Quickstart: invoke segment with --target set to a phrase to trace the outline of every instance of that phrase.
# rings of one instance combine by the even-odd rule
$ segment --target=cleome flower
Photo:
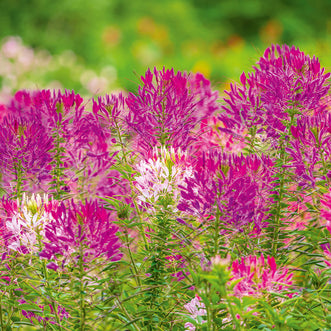
[[[139,151],[144,154],[156,146],[164,146],[178,148],[185,150],[190,143],[196,139],[192,133],[194,128],[203,118],[208,117],[219,108],[216,102],[218,97],[218,93],[211,90],[210,82],[199,73],[191,76],[184,73],[178,72],[175,74],[173,69],[167,71],[164,67],[161,71],[154,68],[153,74],[149,69],[141,78],[143,85],[138,88],[138,95],[129,94],[126,101],[129,111],[126,119],[129,129],[137,134],[138,140]]]
[[[33,194],[30,198],[24,193],[21,202],[19,199],[16,203],[11,200],[6,201],[2,200],[2,205],[3,213],[5,213],[4,221],[2,225],[5,234],[4,238],[7,246],[10,249],[24,253],[36,253],[40,251],[42,246],[41,241],[45,234],[45,227],[52,219],[50,211],[58,202],[49,201],[47,195],[43,195],[43,199],[39,194],[35,195]]]
[[[15,191],[15,183],[20,183],[16,185],[23,186],[24,190],[35,191],[35,188],[42,179],[49,178],[48,172],[49,172],[52,159],[51,155],[51,151],[53,147],[53,142],[52,138],[48,136],[46,129],[38,121],[36,116],[31,120],[21,117],[15,117],[10,114],[6,116],[0,124],[0,170],[2,174],[2,185],[9,195]]]
[[[194,153],[195,156],[200,155],[203,151],[207,152],[213,150],[219,150],[223,152],[236,154],[238,155],[242,153],[247,146],[245,139],[246,132],[243,129],[229,130],[226,128],[224,123],[216,116],[212,116],[202,120],[199,125],[199,136],[195,142],[190,149],[190,153]]]
[[[229,225],[235,230],[241,231],[248,224],[253,224],[256,230],[260,231],[262,227],[266,227],[267,211],[267,203],[269,199],[269,191],[271,187],[272,161],[266,157],[229,155],[218,151],[207,153],[203,153],[197,160],[191,177],[185,179],[185,186],[179,185],[181,192],[181,198],[177,207],[180,211],[203,218],[206,214],[216,217],[218,207],[220,214],[220,218],[222,222]]]
[[[277,268],[277,266],[274,257],[267,257],[267,263],[265,263],[265,259],[262,253],[260,257],[250,255],[240,260],[235,260],[230,268],[231,274],[230,282],[236,280],[240,281],[234,286],[233,291],[234,295],[238,297],[247,296],[254,296],[259,297],[265,292],[273,292],[280,293],[289,289],[292,284],[292,280],[293,274],[289,274],[287,268]]]
[[[109,168],[115,163],[114,158],[116,154],[112,147],[116,142],[110,130],[105,123],[101,107],[93,107],[92,112],[87,110],[82,97],[78,94],[66,90],[65,92],[46,90],[32,92],[24,91],[18,91],[6,107],[6,116],[1,124],[0,141],[0,166],[5,173],[12,172],[12,169],[21,167],[28,172],[29,178],[34,184],[33,188],[25,188],[25,191],[34,192],[46,191],[52,193],[62,194],[61,190],[75,196],[78,189],[81,195],[96,195],[96,188],[102,179],[107,177]]]
[[[315,57],[311,58],[295,47],[274,45],[268,48],[254,68],[254,72],[247,75],[243,73],[240,77],[240,84],[231,84],[231,90],[226,92],[228,98],[223,99],[226,104],[222,107],[224,112],[220,114],[220,118],[229,129],[240,128],[249,129],[259,125],[260,131],[265,130],[266,138],[274,138],[275,143],[286,127],[286,122],[302,116],[308,116],[312,113],[316,115],[324,111],[323,100],[326,96],[330,86],[327,81],[331,73],[325,73],[325,69],[321,67],[319,61]]]
[[[184,308],[190,313],[190,317],[194,319],[198,325],[202,324],[207,322],[203,319],[204,315],[206,319],[207,314],[207,311],[205,305],[197,294],[191,301],[184,305]],[[195,325],[191,322],[187,322],[185,325],[185,330],[190,331],[195,331],[196,329]]]
[[[287,154],[290,157],[286,168],[292,168],[295,175],[295,181],[298,182],[301,187],[306,187],[308,186],[315,187],[316,183],[322,180],[326,180],[328,175],[328,171],[325,166],[325,161],[330,157],[331,153],[330,128],[331,122],[331,117],[329,113],[323,113],[313,116],[304,116],[296,121],[296,126],[290,126],[291,139],[285,150]]]
[[[153,205],[159,201],[160,197],[164,197],[168,196],[171,200],[168,202],[177,203],[180,197],[178,187],[178,185],[185,185],[185,179],[192,177],[192,168],[185,153],[179,150],[176,150],[172,148],[168,149],[162,146],[160,149],[155,148],[151,157],[146,160],[144,159],[135,167],[140,176],[135,176],[135,186],[138,192],[138,202],[141,206],[145,207]]]
[[[112,217],[107,210],[98,206],[97,200],[76,203],[72,201],[70,202],[63,202],[52,210],[52,221],[47,224],[45,228],[44,250],[38,255],[50,261],[47,268],[56,269],[60,266],[56,261],[61,261],[62,267],[70,262],[76,264],[81,257],[85,264],[97,258],[103,256],[110,261],[117,261],[121,259],[122,255],[119,249],[121,244],[116,234],[118,227],[112,223]]]
[[[43,324],[48,323],[55,325],[57,324],[54,310],[51,304],[50,304],[46,306],[36,303],[29,303],[30,306],[35,308],[34,311],[30,311],[23,309],[22,310],[22,315],[27,319],[33,324],[37,324],[36,321]],[[60,320],[61,322],[63,319],[67,319],[70,317],[69,314],[63,306],[59,305],[57,305],[56,309],[56,313]],[[21,304],[28,304],[24,298],[22,298],[17,301]],[[49,315],[47,316],[49,317],[45,317],[45,314]],[[44,316],[39,316],[42,315]]]

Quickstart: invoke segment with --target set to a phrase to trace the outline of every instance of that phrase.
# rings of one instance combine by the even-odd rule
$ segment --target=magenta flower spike
[[[38,304],[37,301],[34,305],[39,308],[40,312],[41,313],[39,313],[35,311],[27,311],[23,309],[22,311],[22,315],[27,319],[31,322],[30,323],[34,324],[35,320],[41,323],[47,322],[54,325],[57,324],[57,323],[54,310],[51,304],[47,305],[49,306],[50,313],[54,316],[48,317],[44,317],[39,314],[44,313],[45,309],[45,305]],[[56,308],[57,312],[56,312],[61,322],[63,319],[67,319],[69,318],[69,314],[63,306],[59,305],[58,304]],[[24,298],[18,300],[20,304],[28,304]]]
[[[141,152],[146,153],[156,146],[171,146],[185,150],[191,142],[195,140],[193,132],[194,127],[204,118],[208,117],[218,109],[217,101],[218,93],[212,92],[209,81],[200,74],[193,75],[189,75],[179,72],[175,74],[173,69],[167,71],[164,67],[161,71],[155,68],[153,73],[149,70],[141,78],[143,85],[138,88],[138,95],[130,93],[126,101],[129,111],[127,118],[128,127],[137,134],[138,144]]]
[[[296,177],[295,180],[301,187],[315,187],[316,181],[326,180],[329,175],[329,170],[325,167],[326,161],[331,157],[331,145],[330,134],[331,116],[327,113],[321,112],[320,114],[312,116],[304,116],[298,119],[296,125],[290,127],[291,136],[292,136],[285,150],[289,157],[287,163],[284,167],[292,169]]]
[[[262,227],[266,226],[266,220],[268,217],[268,202],[270,203],[270,196],[272,167],[273,165],[270,159],[264,157],[250,156],[246,157],[242,156],[223,154],[215,151],[211,153],[204,153],[197,161],[192,177],[185,179],[185,185],[179,185],[181,192],[181,198],[177,208],[181,211],[194,215],[202,217],[210,214],[216,216],[216,208],[218,208],[221,214],[221,219],[224,223],[229,225],[235,230],[241,231],[248,224],[254,224],[256,230],[260,231]]]
[[[48,174],[51,166],[50,164],[52,160],[51,153],[53,146],[53,139],[49,137],[46,130],[41,124],[36,117],[29,120],[23,117],[16,117],[8,114],[0,124],[0,170],[2,174],[3,187],[9,194],[13,193],[17,188],[24,190],[30,190],[35,191],[38,187],[40,182],[49,177]]]
[[[220,115],[220,119],[225,123],[227,128],[231,129],[238,128],[250,128],[256,125],[265,130],[267,137],[275,138],[279,137],[280,132],[284,132],[285,128],[284,121],[290,121],[290,111],[296,111],[295,118],[298,118],[303,115],[317,114],[324,110],[323,101],[327,94],[330,86],[327,80],[330,76],[319,64],[318,59],[310,57],[294,47],[274,45],[271,48],[267,48],[263,56],[254,68],[254,72],[247,75],[244,72],[240,77],[241,84],[231,84],[231,90],[226,92],[228,97],[223,100],[227,103],[222,107],[225,112]]]
[[[117,95],[114,94],[110,95],[107,94],[103,97],[98,97],[98,99],[93,101],[93,113],[99,117],[103,118],[107,121],[104,122],[105,125],[110,125],[115,128],[116,124],[121,124],[122,128],[126,126],[125,117],[128,113],[128,110],[126,106],[126,100],[125,96],[121,93]]]
[[[117,140],[112,137],[110,128],[105,125],[101,109],[93,106],[93,112],[86,111],[81,95],[67,91],[63,93],[59,91],[42,90],[34,92],[21,91],[17,92],[7,108],[7,117],[11,116],[27,122],[42,129],[47,139],[53,143],[49,151],[51,161],[46,171],[38,178],[40,183],[39,191],[45,190],[50,193],[60,194],[61,189],[73,196],[78,195],[78,190],[82,194],[96,195],[96,188],[102,186],[101,182],[107,181],[108,171],[115,162],[116,152],[113,147]],[[35,144],[41,148],[45,145],[41,140]],[[35,157],[35,162],[41,161],[38,153]],[[102,190],[107,192],[106,187]]]
[[[45,233],[44,250],[39,254],[43,258],[50,260],[49,268],[56,269],[60,266],[54,264],[58,259],[62,259],[62,266],[71,262],[76,263],[79,258],[80,249],[83,249],[84,254],[83,259],[85,263],[99,257],[103,256],[110,261],[117,261],[121,259],[122,255],[119,249],[121,244],[116,234],[118,227],[112,223],[112,218],[108,211],[103,208],[99,207],[97,201],[85,201],[85,205],[81,202],[77,204],[72,201],[69,203],[62,203],[52,211],[52,221],[46,226]]]

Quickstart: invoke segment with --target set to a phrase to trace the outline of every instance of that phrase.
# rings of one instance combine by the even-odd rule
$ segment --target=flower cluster
[[[12,200],[3,200],[1,205],[2,209],[3,220],[1,225],[4,235],[4,241],[9,249],[23,253],[36,253],[41,251],[42,247],[42,241],[45,235],[45,226],[52,220],[51,211],[58,203],[55,201],[49,201],[46,194],[43,198],[39,195],[33,195],[29,199],[24,193],[22,200],[16,203]]]
[[[186,262],[186,258],[179,254],[176,254],[176,252],[173,252],[173,254],[165,257],[165,259],[169,262],[166,266],[169,268],[171,268],[176,271],[170,275],[177,281],[181,281],[186,278],[184,277],[190,273],[184,269],[188,268],[187,267]]]
[[[35,190],[35,186],[41,181],[46,179],[50,179],[49,173],[52,159],[51,154],[53,147],[53,141],[48,135],[46,130],[39,121],[15,116],[11,115],[7,115],[0,124],[0,170],[2,174],[3,188],[9,193],[13,192],[18,187],[23,186],[23,190]]]
[[[330,171],[326,165],[326,160],[330,159],[331,151],[330,131],[331,119],[330,114],[325,113],[314,116],[304,116],[297,120],[296,126],[291,126],[290,130],[292,138],[285,150],[289,157],[288,165],[286,167],[294,170],[295,180],[301,187],[305,186],[315,187],[317,182],[323,180],[327,180],[330,175]]]
[[[77,203],[72,201],[69,203],[62,203],[51,211],[52,219],[45,227],[44,244],[44,249],[39,255],[49,261],[48,268],[56,270],[59,266],[55,261],[60,259],[62,267],[69,263],[76,264],[79,259],[83,259],[84,264],[103,256],[109,261],[117,261],[121,259],[122,255],[119,249],[121,244],[116,234],[118,227],[112,223],[112,216],[103,208],[99,207],[97,201],[88,201]]]
[[[138,202],[143,206],[148,207],[158,202],[162,198],[171,197],[168,202],[176,203],[179,199],[178,185],[185,185],[185,180],[192,176],[192,167],[186,154],[178,150],[174,150],[172,147],[169,151],[162,146],[159,151],[156,147],[153,151],[152,157],[137,164],[136,169],[139,174],[140,175],[135,177],[135,186],[138,192]]]
[[[6,108],[7,115],[1,124],[1,138],[0,150],[2,156],[0,162],[1,170],[4,175],[3,184],[10,194],[14,189],[8,184],[18,180],[22,181],[23,189],[28,192],[37,192],[46,191],[50,193],[56,193],[61,195],[61,191],[68,192],[72,195],[83,194],[87,192],[91,195],[96,195],[96,188],[102,188],[101,182],[107,178],[108,172],[115,161],[116,151],[112,148],[116,141],[112,136],[110,127],[106,127],[102,117],[97,110],[92,113],[86,110],[81,95],[66,91],[64,93],[46,90],[33,92],[21,91],[16,93],[14,97]],[[107,193],[112,194],[108,191],[109,184],[102,189]],[[117,184],[113,182],[113,186]]]
[[[231,270],[231,276],[230,281],[239,280],[234,287],[233,292],[236,297],[249,296],[261,296],[264,291],[280,293],[289,289],[292,283],[293,274],[288,272],[288,268],[277,268],[277,266],[274,257],[267,257],[267,263],[265,263],[265,259],[262,253],[260,257],[250,255],[240,260],[236,260],[232,263]]]
[[[30,323],[34,324],[34,319],[41,323],[45,323],[43,322],[49,323],[54,325],[57,324],[53,307],[50,303],[47,308],[43,305],[35,303],[36,308],[35,311],[31,311],[23,309],[22,310],[22,315],[30,321]],[[61,321],[64,319],[68,319],[69,315],[65,308],[58,304],[56,309],[57,311],[56,313],[60,320]],[[18,299],[19,303],[23,305],[27,303],[25,299]],[[47,313],[52,317],[48,317],[40,316],[41,315],[45,315],[46,311],[46,310],[50,311]],[[36,312],[39,311],[39,314]]]
[[[196,320],[197,324],[203,324],[206,322],[202,317],[207,315],[207,313],[205,305],[197,294],[191,301],[184,305],[184,308],[190,313],[190,317],[191,317],[195,320]],[[185,330],[190,331],[195,331],[196,329],[195,325],[189,322],[188,321],[185,325]]]
[[[271,46],[250,75],[242,74],[238,85],[232,85],[221,111],[217,103],[218,93],[211,90],[210,82],[200,74],[191,75],[166,69],[147,71],[137,93],[107,95],[86,103],[77,93],[66,91],[18,91],[7,105],[0,105],[0,168],[1,174],[0,231],[1,253],[0,280],[0,327],[14,328],[16,323],[67,329],[113,328],[156,329],[210,329],[225,330],[243,327],[249,329],[267,328],[296,329],[312,325],[314,329],[325,329],[329,321],[324,317],[329,304],[327,300],[331,262],[331,174],[330,103],[328,77],[317,61],[294,48]],[[303,296],[293,289],[307,288]]]
[[[216,102],[218,96],[218,92],[212,92],[209,81],[200,74],[192,76],[179,72],[175,75],[174,70],[157,70],[155,67],[153,74],[149,69],[141,79],[144,85],[138,89],[138,95],[130,93],[126,101],[129,111],[127,118],[127,123],[130,129],[137,135],[139,151],[145,153],[157,146],[166,146],[186,150],[189,144],[193,142],[196,138],[193,131],[196,125],[203,119],[208,117],[219,108]]]
[[[191,149],[190,152],[198,155],[205,151],[206,152],[213,150],[219,150],[223,152],[236,154],[238,155],[242,153],[247,146],[245,139],[246,134],[243,129],[231,130],[227,130],[224,123],[216,116],[212,116],[208,118],[201,121],[199,131],[199,137]]]
[[[218,208],[221,219],[225,224],[231,225],[235,229],[241,230],[246,224],[253,224],[259,231],[263,227],[267,217],[267,204],[269,197],[270,186],[272,171],[272,164],[271,160],[265,157],[261,159],[255,156],[250,156],[246,157],[216,152],[205,153],[198,159],[195,167],[193,176],[185,180],[186,187],[181,185],[181,199],[177,209],[190,214],[203,216],[209,214],[216,216]]]
[[[319,113],[325,109],[323,106],[323,99],[327,94],[330,87],[326,80],[330,77],[330,73],[324,73],[325,71],[315,57],[311,58],[293,46],[291,48],[286,45],[281,46],[273,46],[266,49],[263,56],[258,63],[259,67],[255,67],[255,72],[248,74],[248,78],[244,73],[240,76],[241,85],[231,85],[231,91],[226,92],[229,97],[223,100],[228,104],[222,107],[225,112],[220,115],[221,119],[226,125],[230,129],[237,127],[250,129],[257,125],[260,131],[264,130],[266,137],[277,139],[286,127],[285,122],[289,122],[302,114]]]

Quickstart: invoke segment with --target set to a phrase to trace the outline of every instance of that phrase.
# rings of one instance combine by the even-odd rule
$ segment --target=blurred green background
[[[85,95],[109,93],[119,88],[134,92],[139,82],[139,78],[149,67],[158,66],[173,67],[177,70],[201,72],[208,77],[216,88],[223,89],[231,80],[237,80],[242,71],[249,71],[263,53],[264,49],[273,43],[282,43],[293,44],[309,54],[318,56],[322,64],[328,69],[331,63],[331,0],[164,0],[160,1],[146,0],[55,0],[0,0],[0,37],[2,44],[0,59],[0,81],[4,94],[8,95],[18,88],[42,88],[47,86],[72,89]],[[21,38],[9,38],[9,36],[18,36]]]

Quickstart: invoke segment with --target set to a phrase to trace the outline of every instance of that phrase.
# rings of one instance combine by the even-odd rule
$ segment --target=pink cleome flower
[[[264,129],[268,138],[278,138],[281,132],[285,130],[284,120],[288,122],[290,118],[289,110],[300,109],[300,114],[296,118],[312,112],[319,113],[324,111],[325,107],[321,107],[323,100],[327,94],[330,86],[327,80],[330,76],[330,73],[325,73],[325,69],[321,67],[318,59],[310,57],[294,47],[274,45],[266,49],[264,55],[260,59],[258,63],[258,67],[254,67],[254,72],[247,75],[244,72],[240,77],[241,84],[231,84],[231,91],[226,92],[229,98],[224,99],[226,105],[222,107],[224,111],[220,117],[229,129],[236,128],[251,128],[257,125]]]
[[[219,108],[217,104],[218,93],[211,90],[210,82],[201,74],[189,75],[179,72],[175,74],[174,69],[168,70],[164,68],[161,70],[154,69],[153,73],[148,69],[145,75],[141,77],[143,84],[138,90],[138,95],[130,93],[126,101],[129,111],[127,118],[128,127],[137,135],[137,145],[140,152],[144,154],[156,146],[171,146],[185,150],[191,142],[195,140],[194,128],[203,118],[207,118]]]
[[[75,265],[83,252],[83,263],[87,263],[99,257],[104,257],[110,261],[117,261],[122,258],[122,254],[119,250],[121,246],[119,239],[116,235],[118,228],[113,222],[111,214],[105,209],[98,206],[97,200],[76,203],[72,201],[70,202],[62,202],[58,207],[53,209],[51,213],[53,219],[45,226],[45,238],[44,243],[45,247],[39,255],[44,258],[49,260],[48,268],[56,270],[59,266],[56,261],[60,259],[62,263],[62,268],[65,264],[73,262]]]
[[[190,317],[194,319],[195,319],[197,324],[204,324],[206,321],[201,317],[207,316],[207,311],[205,305],[197,294],[191,301],[184,305],[184,308],[190,313]],[[190,322],[185,323],[185,330],[189,331],[193,331],[197,329],[196,328],[194,324]],[[200,317],[200,319],[201,323],[199,323],[198,317]]]
[[[236,154],[238,155],[242,153],[247,146],[245,139],[247,133],[244,129],[230,130],[227,129],[225,124],[216,116],[212,116],[202,120],[199,127],[199,137],[190,150],[190,154],[199,155],[204,151],[206,152],[214,149],[219,150],[223,152]]]
[[[46,310],[50,310],[48,314],[52,317],[48,317],[40,316],[40,314],[45,314],[46,311],[45,306],[40,304],[34,303],[39,309],[40,313],[38,315],[37,310],[33,311],[28,311],[24,309],[22,311],[22,315],[26,318],[33,324],[35,324],[34,321],[35,320],[41,323],[47,322],[51,324],[57,324],[54,312],[54,310],[51,304],[47,305],[50,307]],[[57,315],[61,321],[66,318],[66,319],[69,318],[69,315],[65,308],[60,305],[57,305],[56,311]],[[27,304],[26,300],[22,298],[17,301],[21,304]]]
[[[216,205],[221,213],[221,221],[230,226],[233,230],[240,231],[247,225],[252,224],[258,232],[267,225],[266,220],[267,219],[268,199],[270,203],[270,198],[272,167],[273,163],[268,157],[246,156],[248,157],[227,154],[217,151],[208,153],[204,153],[197,159],[196,164],[193,170],[193,176],[185,179],[185,185],[179,185],[181,192],[181,198],[177,207],[179,210],[192,215],[203,217],[206,215],[216,216]]]
[[[95,194],[96,187],[102,188],[105,194],[109,193],[108,189],[102,183],[108,174],[108,170],[115,162],[114,158],[118,152],[113,150],[113,146],[116,142],[109,127],[105,123],[104,114],[100,107],[93,108],[93,112],[87,110],[83,98],[78,94],[68,91],[63,92],[58,91],[42,90],[33,92],[23,91],[18,91],[6,107],[6,116],[0,124],[0,170],[4,175],[5,187],[11,194],[12,188],[6,188],[12,180],[13,169],[22,168],[24,176],[25,191],[37,193],[41,191],[53,192],[54,189],[59,190],[58,186],[61,185],[61,190],[75,194],[84,190],[91,195]],[[61,167],[61,183],[54,184],[54,172],[58,172]],[[113,184],[108,180],[106,186]]]
[[[274,292],[281,293],[281,292],[289,289],[292,284],[293,273],[288,273],[288,268],[277,268],[277,266],[274,257],[267,257],[267,263],[265,263],[265,259],[262,253],[260,257],[250,255],[240,260],[235,260],[230,268],[231,272],[231,276],[230,281],[241,279],[234,287],[233,292],[236,297],[249,296],[261,296],[265,292]]]

